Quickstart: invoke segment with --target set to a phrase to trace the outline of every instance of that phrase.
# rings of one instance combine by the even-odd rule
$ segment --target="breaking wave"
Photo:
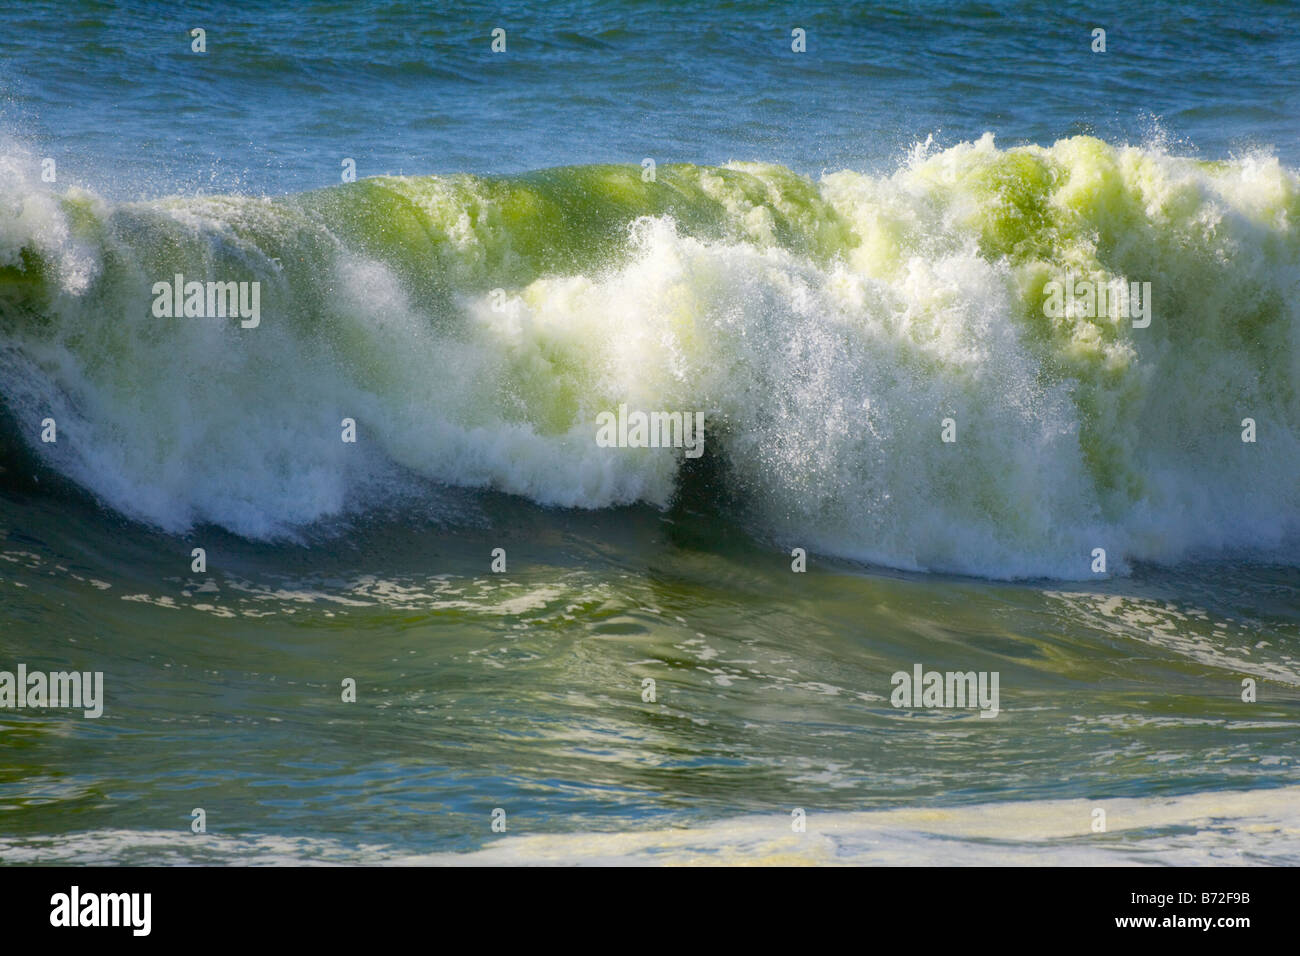
[[[1002,577],[1088,577],[1092,548],[1106,547],[1113,572],[1134,560],[1165,562],[1229,552],[1295,559],[1300,520],[1300,192],[1296,173],[1265,154],[1212,163],[1084,137],[1000,151],[989,136],[942,151],[920,147],[890,176],[843,171],[812,180],[775,165],[661,166],[650,183],[636,166],[577,166],[508,177],[383,177],[290,196],[203,196],[117,203],[77,189],[55,193],[35,180],[39,163],[12,150],[0,159],[0,398],[28,453],[124,515],[174,532],[209,522],[249,538],[278,539],[332,517],[407,495],[411,478],[504,491],[549,506],[591,508],[671,502],[684,465],[681,450],[598,447],[596,416],[617,407],[706,413],[706,454],[723,477],[728,509],[770,541],[895,567]],[[235,319],[155,317],[153,285],[184,279],[260,282],[260,324],[248,329]],[[1151,325],[1074,308],[1055,318],[1044,313],[1045,284],[1068,273],[1087,280],[1150,283]],[[342,418],[356,420],[357,443],[340,441]],[[40,441],[44,418],[55,418],[58,442]],[[1244,418],[1255,421],[1257,441],[1242,442]],[[946,418],[957,441],[940,440]]]

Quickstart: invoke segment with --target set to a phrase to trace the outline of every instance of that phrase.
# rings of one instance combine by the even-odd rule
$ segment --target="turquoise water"
[[[431,11],[400,3],[197,9],[24,6],[0,16],[0,671],[103,671],[105,713],[0,708],[0,860],[7,862],[1296,862],[1300,683],[1300,344],[1295,7],[1277,3],[1233,8],[970,5],[654,7],[568,3]],[[704,452],[601,446],[597,417],[618,408],[704,413]],[[894,677],[915,668],[999,675],[998,713],[893,705]],[[260,283],[258,320],[159,316],[155,283],[183,279]],[[1041,307],[1050,283],[1065,275],[1148,286],[1150,324]],[[1091,27],[1108,29],[1108,52],[1089,52]],[[807,29],[808,52],[790,52],[791,27]],[[208,53],[190,52],[193,26],[206,28]],[[488,48],[495,25],[507,29],[506,53]]]

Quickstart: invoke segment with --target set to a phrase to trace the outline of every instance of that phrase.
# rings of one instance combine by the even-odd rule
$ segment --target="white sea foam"
[[[1264,155],[1214,165],[1084,138],[1002,152],[988,138],[915,159],[888,178],[841,171],[814,184],[776,166],[664,167],[654,194],[627,169],[598,167],[553,172],[548,194],[532,180],[382,179],[281,200],[228,197],[111,205],[81,193],[54,197],[6,166],[0,180],[0,390],[28,439],[49,463],[125,514],[174,531],[208,521],[254,539],[291,535],[308,523],[389,500],[412,474],[464,487],[491,487],[547,505],[590,508],[670,501],[681,465],[680,449],[603,449],[593,439],[597,414],[614,407],[701,410],[752,529],[777,541],[892,566],[993,576],[1089,577],[1093,548],[1106,548],[1112,573],[1134,559],[1164,561],[1244,549],[1292,560],[1300,527],[1300,310],[1297,175]],[[149,288],[174,273],[263,284],[262,325],[151,316]],[[1044,316],[1041,289],[1068,270],[1096,281],[1152,282],[1153,324],[1140,330],[1110,316]],[[37,422],[57,418],[59,443],[39,444]],[[358,444],[340,442],[341,418],[358,421]],[[1256,420],[1258,442],[1241,442],[1242,418]],[[574,202],[608,228],[572,219]],[[940,441],[942,420],[952,419],[957,441]],[[626,214],[634,188],[645,214]]]

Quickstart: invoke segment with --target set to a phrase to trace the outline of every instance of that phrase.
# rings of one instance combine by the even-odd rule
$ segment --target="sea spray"
[[[614,408],[708,410],[711,450],[725,459],[738,515],[759,537],[895,567],[995,576],[1089,577],[1093,550],[1106,549],[1113,574],[1133,560],[1166,561],[1247,548],[1292,561],[1300,520],[1300,398],[1296,392],[1300,205],[1296,174],[1265,155],[1212,164],[1083,137],[1002,151],[988,137],[916,158],[887,177],[839,171],[814,182],[780,167],[659,165],[652,183],[635,166],[562,168],[514,177],[377,178],[288,197],[195,197],[120,204],[9,179],[0,214],[0,391],[27,444],[42,418],[58,418],[60,441],[36,447],[48,464],[124,514],[176,532],[206,521],[251,538],[283,538],[320,519],[401,498],[411,476],[520,495],[546,505],[587,508],[671,502],[683,455],[630,455],[591,440],[597,414]],[[166,322],[151,316],[151,283],[179,273],[188,281],[259,281],[263,321],[251,337],[235,323]],[[1149,282],[1149,327],[1076,308],[1045,315],[1045,287],[1068,272],[1100,282]],[[364,455],[337,439],[343,417],[365,423]],[[1258,442],[1240,441],[1243,419],[1258,423]]]

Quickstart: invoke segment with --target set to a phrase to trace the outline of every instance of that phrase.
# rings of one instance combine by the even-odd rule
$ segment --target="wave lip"
[[[647,183],[638,167],[571,167],[512,177],[381,178],[287,197],[196,197],[113,204],[85,192],[48,193],[10,157],[0,165],[0,394],[24,441],[46,464],[124,514],[174,532],[208,522],[252,538],[289,538],[311,523],[408,493],[412,477],[521,495],[543,505],[591,508],[671,501],[684,467],[681,450],[599,446],[597,418],[618,408],[702,412],[727,501],[757,533],[778,542],[895,567],[1005,577],[1090,577],[1100,547],[1113,573],[1134,560],[1169,562],[1231,551],[1294,561],[1299,534],[1300,374],[1300,197],[1296,173],[1266,155],[1209,163],[1083,137],[1001,151],[988,136],[939,152],[922,149],[887,177],[840,171],[816,181],[764,164],[660,167]],[[262,317],[254,329],[224,319],[154,317],[151,288],[175,275],[259,285]],[[1080,305],[1046,310],[1047,288],[1069,276],[1095,284],[1150,283],[1150,326]],[[58,442],[40,443],[37,422],[57,420]],[[356,422],[357,443],[341,441],[344,418]]]

